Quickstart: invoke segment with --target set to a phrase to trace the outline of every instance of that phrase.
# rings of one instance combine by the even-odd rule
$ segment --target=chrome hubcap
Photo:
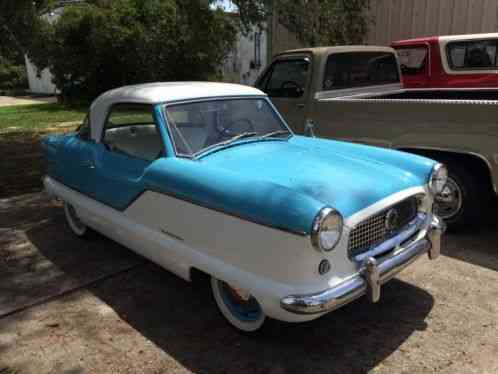
[[[224,282],[220,282],[221,288],[221,295],[225,304],[236,318],[242,321],[249,322],[257,321],[262,316],[262,311],[259,304],[247,290],[231,286]]]
[[[436,196],[435,200],[434,213],[438,216],[443,219],[450,219],[459,213],[462,207],[463,203],[463,196],[462,191],[460,187],[452,178],[448,178],[447,182],[441,193]]]

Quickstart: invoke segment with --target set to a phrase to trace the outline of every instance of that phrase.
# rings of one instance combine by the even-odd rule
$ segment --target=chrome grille
[[[357,225],[350,233],[348,249],[350,254],[354,256],[365,252],[400,232],[404,227],[416,217],[417,213],[417,197],[411,197],[386,209],[368,218]],[[386,217],[393,208],[397,211],[398,217],[396,225],[389,230],[386,224]]]

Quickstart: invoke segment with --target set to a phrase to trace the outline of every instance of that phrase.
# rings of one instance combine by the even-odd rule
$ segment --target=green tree
[[[70,94],[91,98],[108,89],[128,84],[166,80],[204,80],[216,74],[220,65],[234,43],[237,31],[235,25],[222,11],[210,9],[208,2],[196,0],[114,0],[109,2],[101,1],[67,6],[59,19],[52,25],[45,24],[43,36],[33,42],[30,55],[38,68],[49,67],[54,77],[54,82],[67,99]]]
[[[31,42],[39,31],[42,23],[39,18],[40,14],[50,7],[52,1],[46,0],[18,0],[14,1],[10,0],[0,0],[0,89],[5,89],[10,90],[18,88],[26,87],[26,71],[25,67],[24,56],[30,48]]]
[[[30,43],[36,33],[37,33],[42,22],[38,17],[54,5],[54,0],[0,0],[0,51],[4,57],[6,53],[14,54],[23,56],[29,49]]]
[[[267,21],[269,16],[275,16],[281,24],[294,33],[299,40],[308,46],[313,46],[343,44],[357,44],[363,42],[371,20],[368,14],[371,0],[232,0],[238,7],[240,12],[242,24],[245,29],[255,24],[260,25]]]

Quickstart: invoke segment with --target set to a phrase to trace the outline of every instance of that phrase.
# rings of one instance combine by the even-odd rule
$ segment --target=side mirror
[[[315,127],[313,120],[309,119],[307,119],[305,123],[304,130],[304,135],[310,137],[315,137],[314,129]]]

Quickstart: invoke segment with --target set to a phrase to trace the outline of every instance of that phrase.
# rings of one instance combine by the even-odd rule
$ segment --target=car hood
[[[412,187],[425,185],[435,162],[429,159],[402,152],[356,144],[322,139],[294,136],[288,140],[250,141],[234,145],[206,155],[200,159],[201,163],[217,169],[222,169],[235,173],[243,173],[245,177],[256,181],[266,181],[306,195],[336,209],[345,217],[349,216],[395,193]]]

